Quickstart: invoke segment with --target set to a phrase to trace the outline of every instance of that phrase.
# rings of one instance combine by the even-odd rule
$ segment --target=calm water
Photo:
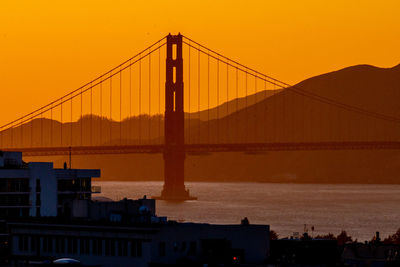
[[[382,237],[392,234],[400,227],[400,185],[350,185],[286,184],[246,183],[210,183],[195,182],[186,184],[192,195],[199,197],[197,201],[189,201],[181,203],[173,203],[162,201],[157,201],[157,215],[162,216],[167,216],[171,219],[182,221],[203,222],[222,224],[237,224],[245,216],[254,224],[268,224],[282,237],[291,235],[295,232],[302,232],[305,224],[309,226],[314,225],[315,229],[314,234],[329,233],[337,234],[343,229],[360,241],[370,240],[376,231],[380,231]],[[162,188],[162,182],[96,182],[95,185],[102,185],[101,195],[115,200],[119,200],[125,197],[130,198],[159,195]]]

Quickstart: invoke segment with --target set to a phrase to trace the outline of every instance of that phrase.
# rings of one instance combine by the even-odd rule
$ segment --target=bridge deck
[[[313,150],[396,150],[400,149],[400,142],[385,142],[314,142],[292,143],[266,143],[212,144],[187,144],[182,148],[185,152],[190,153],[227,152],[243,152],[254,153],[266,151],[290,151]],[[24,156],[40,156],[67,155],[70,153],[76,155],[103,154],[118,154],[141,153],[162,153],[166,149],[165,145],[114,145],[112,146],[86,146],[64,147],[44,147],[22,148],[14,148],[2,149],[5,151],[19,151],[23,152]]]

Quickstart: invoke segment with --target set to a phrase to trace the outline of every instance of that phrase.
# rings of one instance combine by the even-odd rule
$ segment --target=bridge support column
[[[160,197],[155,197],[159,199],[180,201],[184,200],[195,199],[189,195],[189,191],[185,189],[184,180],[184,163],[185,159],[184,136],[184,117],[183,74],[182,41],[182,35],[167,35],[166,79],[165,90],[165,140],[164,155],[164,186]]]

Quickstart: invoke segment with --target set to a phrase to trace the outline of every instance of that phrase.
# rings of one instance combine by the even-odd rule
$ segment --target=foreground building
[[[73,200],[80,199],[90,200],[93,192],[100,192],[98,187],[92,187],[91,182],[91,177],[100,177],[100,170],[76,169],[57,169],[53,168],[53,163],[45,162],[38,162],[26,163],[22,161],[22,152],[4,152],[0,151],[0,218],[53,217],[65,215],[68,216],[70,212],[70,205]]]
[[[187,223],[178,223],[156,215],[155,200],[144,198],[136,200],[125,199],[117,202],[104,200],[98,201],[92,199],[92,193],[101,191],[92,187],[91,178],[100,176],[100,170],[64,169],[54,169],[52,163],[23,163],[22,154],[17,152],[4,152],[0,155],[1,207],[3,220],[0,225],[3,232],[1,244],[4,248],[3,262],[16,264],[21,263],[52,261],[61,258],[72,258],[78,260],[85,266],[173,266],[179,264],[186,266],[201,266],[205,264],[263,264],[269,253],[269,225],[251,225],[244,223],[237,225],[218,225]]]

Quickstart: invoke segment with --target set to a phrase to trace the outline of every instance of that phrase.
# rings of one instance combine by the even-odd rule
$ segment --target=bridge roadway
[[[267,151],[283,151],[328,150],[400,150],[400,142],[394,141],[386,141],[370,142],[366,141],[364,142],[309,142],[255,143],[242,143],[232,144],[228,143],[214,144],[186,144],[182,149],[189,154],[200,154],[216,152],[243,152],[251,154]],[[24,156],[42,156],[65,155],[71,154],[76,155],[107,154],[119,154],[142,153],[163,153],[168,147],[164,145],[109,145],[107,146],[85,146],[63,147],[44,147],[22,148],[13,148],[3,149],[3,151],[19,151],[23,152]]]

